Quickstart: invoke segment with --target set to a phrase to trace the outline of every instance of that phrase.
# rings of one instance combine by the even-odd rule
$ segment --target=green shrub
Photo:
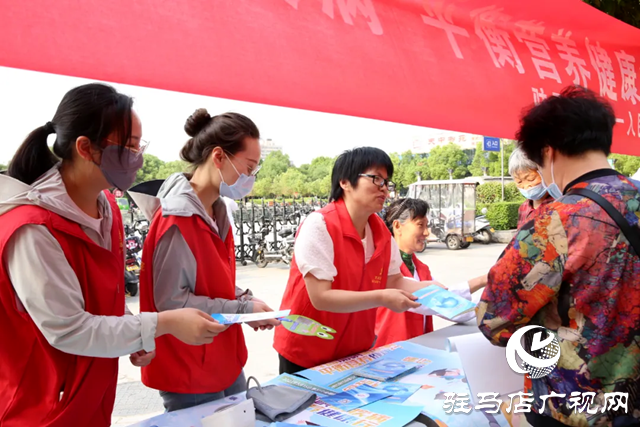
[[[493,228],[497,230],[511,230],[517,228],[518,216],[518,210],[522,203],[520,202],[498,202],[486,206],[487,208],[487,213],[486,215],[487,219]],[[484,207],[483,205],[480,210]]]
[[[489,204],[502,201],[502,197],[501,182],[487,182],[476,187],[477,203],[482,204]],[[513,182],[505,183],[505,202],[523,202],[524,198],[519,191]]]

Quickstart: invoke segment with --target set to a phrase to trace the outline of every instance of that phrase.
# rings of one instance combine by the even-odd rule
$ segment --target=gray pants
[[[220,399],[246,391],[247,387],[245,376],[243,371],[242,371],[236,381],[228,388],[220,392],[214,393],[191,394],[177,393],[162,391],[159,392],[163,400],[163,402],[166,412],[170,412],[188,408]]]

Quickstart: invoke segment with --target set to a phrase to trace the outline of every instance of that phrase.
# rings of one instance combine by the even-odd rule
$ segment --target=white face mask
[[[541,181],[542,185],[549,195],[556,200],[562,197],[563,193],[555,182],[554,173],[554,163],[552,158],[550,163],[552,183],[548,187],[546,184],[542,173],[539,169],[539,173],[541,177]]]
[[[219,188],[220,195],[235,200],[239,200],[251,193],[255,180],[255,176],[248,176],[245,174],[240,174],[225,152],[225,156],[229,161],[237,174],[239,176],[235,183],[231,185],[226,184],[220,169],[218,170],[222,181]]]

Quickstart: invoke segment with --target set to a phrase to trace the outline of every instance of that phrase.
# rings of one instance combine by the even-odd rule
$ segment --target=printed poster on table
[[[419,370],[401,378],[398,383],[418,385],[420,389],[408,397],[401,405],[419,405],[422,413],[437,422],[440,426],[455,427],[483,426],[492,427],[506,427],[510,425],[501,413],[494,414],[473,410],[469,414],[459,413],[447,414],[443,408],[445,399],[444,393],[471,394],[458,354],[438,350],[407,342],[400,342],[366,352],[297,373],[317,385],[331,389],[340,390],[351,387],[361,381],[373,381],[365,383],[373,386],[380,385],[374,381],[358,377],[355,373],[366,365],[382,359],[416,363],[423,365]],[[378,404],[389,404],[389,398],[378,402]],[[363,409],[372,408],[375,404],[364,407]]]

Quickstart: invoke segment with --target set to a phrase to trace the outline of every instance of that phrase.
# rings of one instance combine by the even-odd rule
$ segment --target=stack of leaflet
[[[391,396],[393,394],[366,384],[364,384],[354,388],[330,396],[322,397],[321,400],[327,404],[347,412],[373,403]]]
[[[402,377],[412,373],[420,369],[423,365],[416,363],[390,359],[383,359],[367,365],[355,372],[354,375],[361,377],[383,382],[394,381]]]

